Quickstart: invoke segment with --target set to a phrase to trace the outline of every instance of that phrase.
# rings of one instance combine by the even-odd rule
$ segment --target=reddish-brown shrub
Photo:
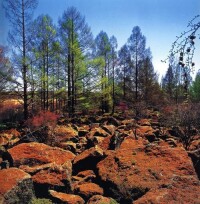
[[[31,118],[27,120],[27,125],[30,127],[36,128],[48,126],[52,126],[51,127],[56,125],[57,124],[57,120],[59,116],[56,113],[48,111],[40,111],[38,114]]]

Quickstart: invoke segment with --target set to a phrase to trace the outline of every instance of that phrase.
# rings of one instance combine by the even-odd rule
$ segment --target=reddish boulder
[[[113,135],[115,133],[116,127],[113,125],[103,125],[102,128],[104,130],[111,135]]]
[[[86,177],[91,176],[95,176],[95,175],[94,171],[90,170],[87,170],[80,172],[76,175],[83,178]]]
[[[32,176],[34,183],[42,185],[40,184],[42,184],[50,186],[56,186],[69,188],[70,191],[71,187],[70,189],[71,182],[72,166],[70,160],[63,165],[55,165],[53,164],[49,167],[51,168],[41,170]]]
[[[75,187],[77,186],[84,183],[93,182],[96,178],[96,177],[95,173],[91,170],[84,170],[86,171],[79,172],[76,176],[72,176],[73,184],[73,189],[77,188]]]
[[[80,195],[86,200],[93,196],[94,195],[103,195],[103,189],[98,185],[94,183],[86,183],[79,185],[75,188],[75,192]]]
[[[64,164],[66,161],[70,161],[74,159],[75,155],[69,151],[66,151],[62,149],[54,147],[51,147],[47,145],[40,143],[33,142],[31,143],[26,143],[20,144],[8,150],[8,151],[11,155],[13,159],[14,166],[26,165],[30,166],[41,165],[39,164],[54,163],[60,165]]]
[[[32,198],[34,197],[34,193],[32,180],[30,175],[19,169],[15,168],[8,168],[10,169],[6,169],[0,170],[0,203],[4,204],[19,203],[29,203]]]
[[[90,140],[94,138],[94,136],[104,137],[108,137],[106,136],[111,135],[109,133],[100,127],[95,128],[97,127],[93,128],[92,128],[90,132],[86,135],[87,139],[91,139]]]
[[[150,126],[138,126],[136,129],[136,131],[137,135],[142,136],[144,136],[146,134],[153,134],[155,130]]]
[[[49,190],[50,195],[51,195],[56,202],[57,203],[75,204],[84,204],[85,202],[80,196],[71,194],[67,194],[59,192],[57,192],[53,190]]]
[[[149,192],[160,188],[160,186],[165,186],[172,185],[177,192],[176,197],[180,203],[185,200],[178,199],[181,197],[181,186],[176,186],[172,181],[175,174],[179,177],[191,178],[198,183],[198,179],[197,178],[191,161],[186,152],[183,148],[177,147],[171,147],[165,142],[159,144],[153,143],[148,143],[143,139],[136,140],[131,137],[127,137],[122,143],[119,149],[108,156],[97,164],[98,173],[104,187],[105,193],[111,196],[121,203],[129,203],[132,201],[134,201],[143,196],[149,191]],[[191,190],[194,185],[187,181],[188,189],[189,193],[195,197],[196,191],[195,192]],[[200,186],[197,185],[195,188],[200,190]],[[180,181],[181,184],[183,181]],[[184,182],[188,180],[186,179]],[[109,188],[105,187],[109,186]]]
[[[109,204],[114,203],[112,204],[117,204],[117,203],[114,199],[106,197],[99,195],[95,195],[91,197],[87,203],[88,204]]]
[[[88,134],[90,129],[89,126],[90,125],[83,125],[85,126],[78,127],[78,133],[79,137],[83,137],[87,134]]]
[[[101,160],[104,158],[104,151],[98,146],[96,146],[86,150],[80,154],[76,156],[73,162],[73,170],[75,174],[79,172],[79,171],[88,170],[92,170],[96,168],[96,164]]]
[[[73,141],[77,141],[78,139],[78,132],[72,128],[72,126],[70,125],[66,126],[62,125],[60,126],[56,126],[55,130],[54,128],[54,133],[56,141],[59,145],[60,142]]]
[[[72,170],[72,166],[70,160],[63,165],[52,165],[50,168],[41,170],[34,174],[32,177],[34,184],[37,198],[38,197],[46,197],[48,194],[48,190],[51,189],[56,189],[60,191],[67,192],[71,192],[72,188],[71,178]]]
[[[171,183],[164,185],[159,186],[157,189],[152,189],[148,192],[142,197],[135,201],[134,204],[147,204],[151,203],[155,204],[166,203],[186,203],[190,204],[195,203],[193,204],[199,203],[200,199],[200,194],[197,192],[200,192],[200,183],[192,176],[180,176],[174,175],[171,180]]]
[[[150,126],[151,124],[149,119],[142,119],[138,121],[139,125],[144,126]]]
[[[58,148],[49,146],[44,144],[38,143],[32,142],[34,143],[28,143],[20,144],[8,150],[12,157],[14,165],[32,174],[32,177],[34,182],[36,194],[37,196],[42,197],[48,195],[48,191],[49,187],[53,187],[64,190],[65,189],[69,191],[71,190],[71,184],[72,166],[71,162],[75,156],[74,154],[68,151]]]
[[[105,151],[106,150],[108,150],[110,146],[112,135],[109,136],[103,139],[99,145],[100,148]]]

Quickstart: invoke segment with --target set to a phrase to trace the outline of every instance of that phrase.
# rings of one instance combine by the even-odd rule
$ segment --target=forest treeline
[[[167,72],[162,78],[162,82],[159,83],[157,74],[154,69],[151,50],[146,45],[146,38],[143,34],[139,26],[134,26],[127,41],[122,47],[118,47],[116,36],[109,36],[105,31],[101,31],[98,35],[94,37],[89,26],[85,20],[84,16],[74,7],[67,8],[59,19],[56,25],[53,22],[51,16],[43,14],[32,20],[33,12],[37,5],[37,0],[4,0],[3,3],[7,17],[11,25],[8,36],[9,44],[8,49],[0,44],[0,100],[5,99],[5,95],[11,95],[23,100],[23,106],[24,120],[41,110],[48,110],[52,111],[61,110],[66,111],[71,117],[78,111],[87,112],[91,110],[98,110],[104,113],[114,113],[116,106],[123,103],[128,106],[132,104],[142,103],[148,106],[156,106],[160,104],[175,102],[178,103],[185,99],[185,92],[190,93],[190,98],[197,101],[200,100],[200,73],[198,73],[193,84],[189,72],[187,75],[187,80],[190,88],[186,91],[185,82],[183,76],[185,72],[175,58],[171,57]]]

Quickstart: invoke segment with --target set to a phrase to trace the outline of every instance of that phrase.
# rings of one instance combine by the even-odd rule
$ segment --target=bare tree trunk
[[[113,103],[112,110],[112,114],[114,114],[115,108],[115,78],[114,65],[114,58],[113,60],[113,67],[111,68],[113,68],[112,72],[113,70],[112,84],[112,95]]]
[[[25,22],[24,5],[24,0],[22,0],[22,36],[23,52],[23,61],[22,59],[23,63],[23,72],[22,70],[23,76],[23,84],[24,82],[23,91],[24,108],[24,119],[27,120],[28,118],[28,101],[27,84],[27,73],[26,56],[26,45],[25,28]]]
[[[126,76],[125,78],[126,74],[125,71],[125,67],[124,65],[124,70],[123,83],[123,97],[125,100],[126,96]]]
[[[69,117],[71,117],[71,61],[70,48],[70,44],[68,47],[68,109]]]
[[[48,110],[49,106],[49,79],[48,81],[49,75],[49,52],[48,43],[47,41],[46,48],[46,53],[47,51],[46,56],[46,110]]]

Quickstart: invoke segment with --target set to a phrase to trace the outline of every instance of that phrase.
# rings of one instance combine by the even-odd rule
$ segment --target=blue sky
[[[93,33],[94,37],[102,30],[108,33],[108,36],[115,35],[118,41],[118,49],[126,42],[131,33],[133,27],[137,25],[141,27],[142,33],[147,37],[147,46],[150,46],[153,56],[153,61],[155,69],[160,75],[160,76],[164,74],[168,66],[160,61],[166,58],[173,42],[180,33],[187,29],[187,24],[195,15],[200,14],[200,0],[39,0],[38,8],[36,9],[34,17],[36,17],[41,14],[49,14],[54,20],[55,25],[60,17],[61,17],[64,10],[71,6],[75,6],[85,18]],[[4,11],[0,7],[0,44],[5,44],[6,42],[7,31],[9,27],[4,15]],[[197,66],[200,68],[200,59],[195,58]]]

